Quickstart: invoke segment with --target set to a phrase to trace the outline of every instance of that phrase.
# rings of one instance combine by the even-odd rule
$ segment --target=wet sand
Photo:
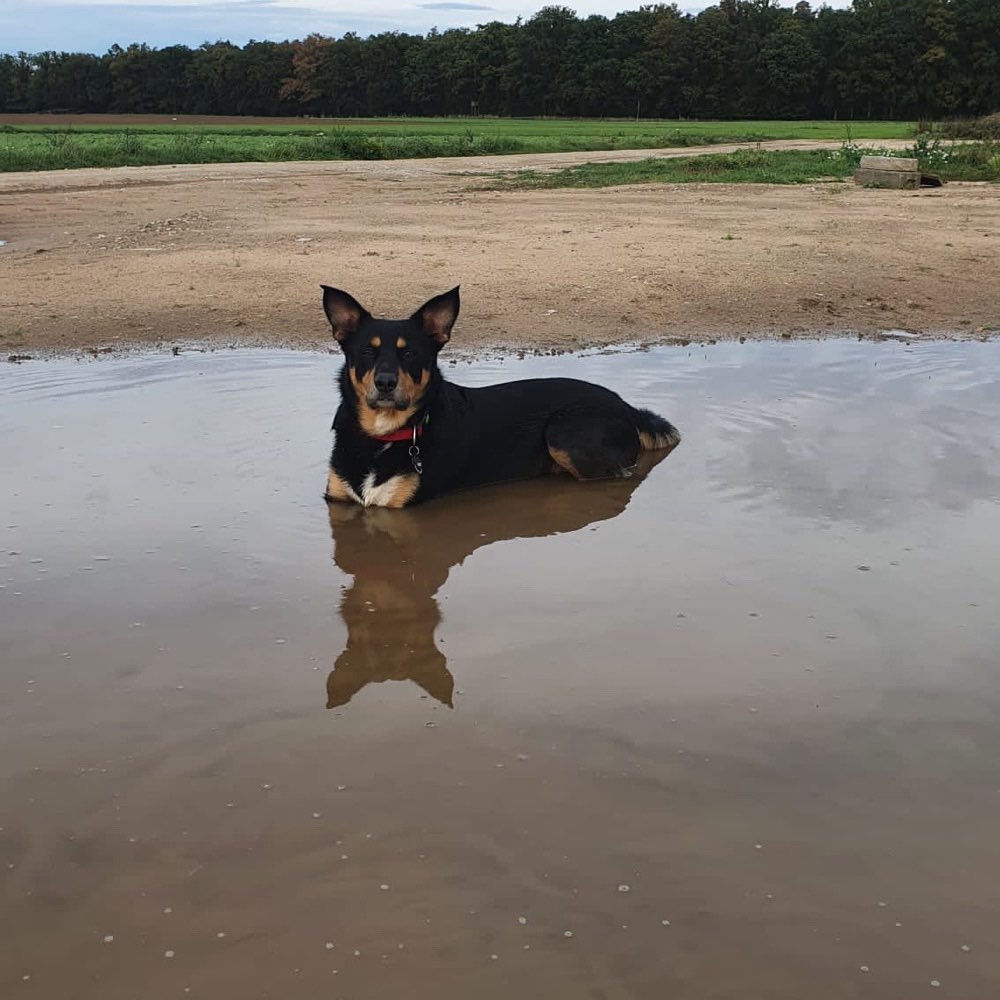
[[[0,522],[0,984],[4,995],[66,1000],[187,997],[775,998],[782,1000],[946,996],[985,1000],[1000,993],[1000,699],[996,684],[1000,580],[1000,345],[826,342],[766,343],[457,365],[448,374],[466,385],[559,372],[602,381],[677,422],[685,441],[640,482],[584,484],[554,479],[458,496],[406,512],[326,509],[322,495],[335,359],[324,355],[251,351],[25,364],[0,368],[0,492],[9,499]]]

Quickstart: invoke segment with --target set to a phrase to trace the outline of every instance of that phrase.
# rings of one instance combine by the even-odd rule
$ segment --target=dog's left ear
[[[452,328],[458,316],[460,304],[459,285],[451,290],[432,298],[413,314],[411,318],[419,323],[427,334],[441,346],[449,341]]]
[[[323,302],[324,310],[332,328],[334,338],[342,343],[350,337],[357,329],[363,319],[370,318],[370,313],[348,293],[325,285],[320,285],[323,289]]]

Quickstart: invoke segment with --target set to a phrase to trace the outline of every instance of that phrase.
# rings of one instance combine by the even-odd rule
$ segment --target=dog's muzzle
[[[409,396],[397,385],[392,391],[382,391],[374,386],[366,395],[366,404],[373,409],[383,409],[394,408],[398,410],[406,410],[410,404]]]

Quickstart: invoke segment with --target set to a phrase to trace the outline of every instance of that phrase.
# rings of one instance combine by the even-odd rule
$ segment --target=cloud
[[[313,32],[338,37],[352,30],[363,36],[394,30],[424,33],[433,25],[434,14],[391,0],[373,0],[368,4],[329,4],[319,0],[160,0],[151,4],[129,0],[35,0],[32,4],[0,5],[0,52],[41,52],[46,50],[103,53],[114,44],[146,43],[156,48],[177,44],[192,46],[224,39],[240,46],[251,40],[281,40],[302,38]],[[470,14],[459,11],[450,19],[463,26],[468,25]]]
[[[493,7],[475,4],[458,2],[436,2],[419,4],[418,6],[426,10],[455,10],[486,11],[495,10]]]

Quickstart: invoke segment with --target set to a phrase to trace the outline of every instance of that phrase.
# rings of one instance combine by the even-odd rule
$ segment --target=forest
[[[681,119],[736,119],[933,120],[984,115],[1000,110],[1000,0],[855,0],[850,9],[814,8],[804,0],[789,8],[767,0],[722,0],[697,14],[683,13],[675,4],[646,6],[612,16],[580,16],[565,6],[546,6],[528,19],[417,35],[397,32],[335,38],[316,33],[295,41],[251,41],[241,47],[224,41],[156,48],[134,41],[103,53],[21,52],[0,55],[0,113],[41,112],[359,117],[392,116],[536,116]]]

